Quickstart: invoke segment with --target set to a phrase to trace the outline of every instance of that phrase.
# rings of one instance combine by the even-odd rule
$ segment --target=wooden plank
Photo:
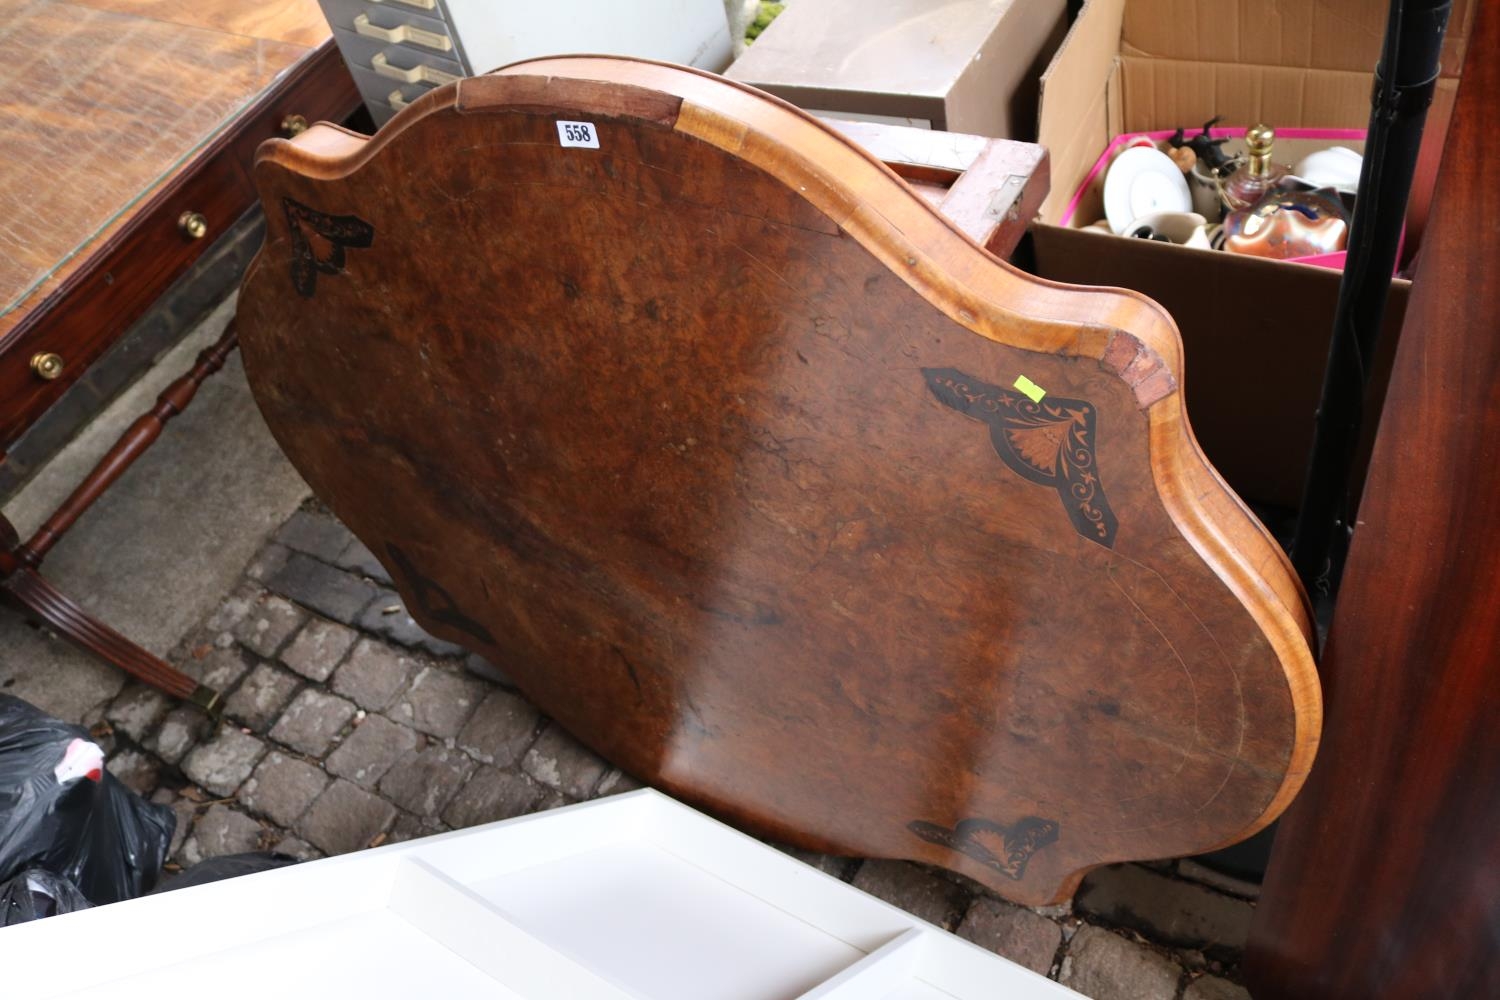
[[[1500,726],[1495,725],[1500,696],[1500,527],[1493,513],[1500,486],[1500,348],[1491,306],[1500,274],[1500,167],[1492,151],[1500,121],[1500,9],[1488,3],[1479,13],[1446,142],[1431,211],[1326,653],[1328,724],[1321,760],[1280,829],[1252,928],[1244,969],[1257,997],[1500,997],[1500,920]]]
[[[87,244],[194,153],[286,69],[307,53],[306,47],[124,15],[63,2],[0,0],[0,15],[8,24],[0,39],[0,219],[0,337],[17,321],[16,312],[31,306],[81,262]]]
[[[77,5],[186,26],[210,29],[265,40],[272,40],[310,48],[318,45],[329,36],[330,32],[317,0],[69,0]]]

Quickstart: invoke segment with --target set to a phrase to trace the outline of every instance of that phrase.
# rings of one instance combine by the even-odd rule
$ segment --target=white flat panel
[[[372,912],[268,938],[210,954],[190,958],[158,970],[70,994],[82,1000],[160,1000],[164,997],[189,997],[207,994],[235,997],[458,997],[490,1000],[523,1000],[519,995],[503,987],[440,944],[417,932],[406,921],[387,911]],[[161,928],[155,947],[173,949],[171,928]]]
[[[802,995],[798,1000],[887,1000],[892,994],[893,984],[909,984],[916,961],[923,950],[923,945],[927,932],[920,928],[914,927],[823,983]]]
[[[672,801],[652,790],[639,791],[497,822],[411,843],[421,845],[416,856],[456,882],[471,887],[480,882],[519,869],[555,861],[624,842],[640,841],[660,802]],[[700,815],[681,807],[691,815]]]
[[[543,56],[570,54],[627,55],[695,66],[717,72],[730,62],[731,47],[723,0],[549,0],[543,3],[504,3],[493,0],[445,0],[451,23],[474,74],[484,73],[516,61]]]
[[[922,981],[913,979],[898,984],[889,992],[883,995],[882,1000],[956,1000],[955,994],[940,990]],[[1008,1000],[1018,1000],[1032,995],[1025,992],[1007,989],[1000,993],[992,990],[982,993],[970,993],[962,996],[1004,997]],[[998,982],[992,985],[1000,986]]]
[[[471,891],[455,883],[417,859],[409,859],[397,872],[390,903],[392,911],[484,972],[530,1000],[634,1000],[629,994],[604,980],[516,925]]]
[[[604,977],[641,996],[659,1000],[772,1000],[797,997],[865,956],[863,952],[651,844],[626,843],[476,883],[474,891],[510,916],[517,924]]]
[[[391,998],[448,997],[535,1000],[817,1000],[1038,1000],[1078,995],[923,922],[650,790],[611,799],[0,929],[3,996],[157,1000],[204,991],[231,997]]]

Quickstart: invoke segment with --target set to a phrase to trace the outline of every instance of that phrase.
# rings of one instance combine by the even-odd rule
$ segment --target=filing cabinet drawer
[[[426,83],[433,86],[439,86],[468,75],[453,54],[446,55],[404,45],[395,45],[363,37],[346,30],[335,29],[334,36],[352,72],[364,71],[396,84],[411,83]]]
[[[410,7],[389,3],[370,4],[364,0],[324,0],[323,9],[330,26],[337,31],[348,32],[378,44],[403,46],[422,53],[460,61],[457,44],[447,24],[440,18],[437,10],[430,11],[425,15]]]
[[[400,109],[438,86],[422,82],[402,83],[385,76],[378,75],[368,70],[354,68],[351,72],[359,89],[361,96],[377,125],[383,125]]]

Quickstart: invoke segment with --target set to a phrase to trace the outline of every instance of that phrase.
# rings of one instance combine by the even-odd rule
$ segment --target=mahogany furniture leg
[[[164,390],[151,410],[139,417],[90,473],[26,543],[21,544],[8,520],[0,528],[0,595],[30,612],[78,646],[112,663],[146,683],[213,711],[218,707],[219,693],[193,680],[89,615],[83,608],[57,590],[36,571],[47,553],[103,493],[133,464],[160,435],[167,422],[185,410],[204,381],[221,368],[238,343],[235,325],[232,321],[218,341],[200,353],[193,367]]]
[[[1485,3],[1478,8],[1373,456],[1322,669],[1328,698],[1323,750],[1303,793],[1284,817],[1251,928],[1243,970],[1254,997],[1270,999],[1500,997],[1500,730],[1495,721],[1500,698],[1500,528],[1494,513],[1500,490],[1500,345],[1492,309],[1500,272],[1500,167],[1492,142],[1500,123],[1500,6]]]

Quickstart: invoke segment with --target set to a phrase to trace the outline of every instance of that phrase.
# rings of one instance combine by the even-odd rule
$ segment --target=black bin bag
[[[0,927],[23,923],[56,915],[90,908],[90,904],[69,880],[38,868],[28,868],[0,885]]]
[[[89,902],[98,905],[140,896],[152,888],[162,868],[176,823],[171,809],[144,801],[104,770],[102,752],[84,730],[51,717],[21,699],[0,694],[0,882],[8,882],[29,868],[40,869],[70,881]]]

